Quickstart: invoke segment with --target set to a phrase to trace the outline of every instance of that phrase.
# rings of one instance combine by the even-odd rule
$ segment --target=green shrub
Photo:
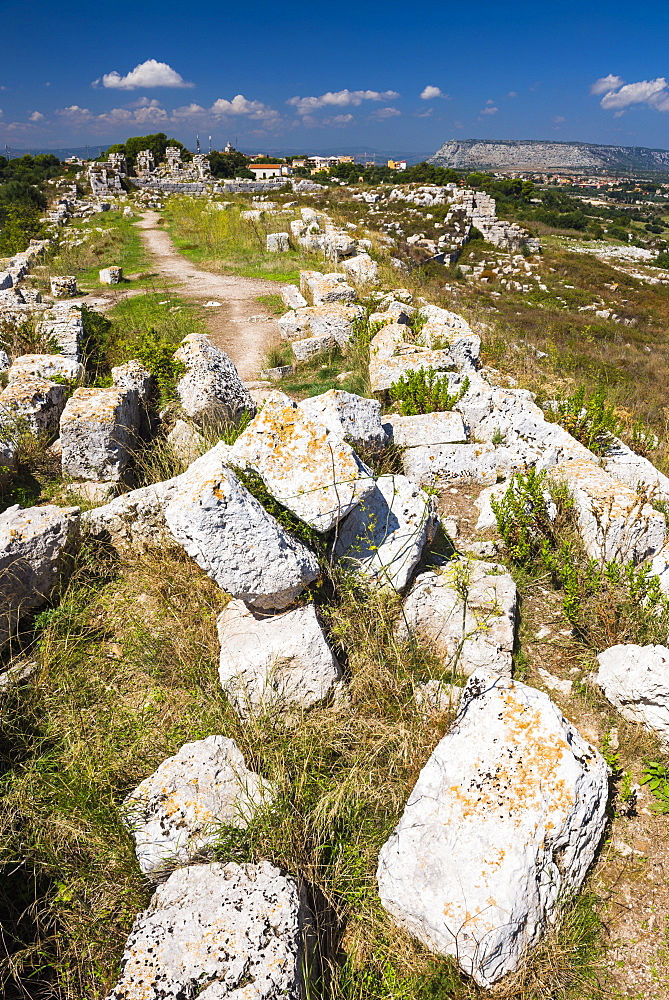
[[[607,395],[605,387],[600,387],[587,398],[585,386],[581,385],[570,397],[557,401],[551,412],[555,420],[585,446],[596,454],[603,454],[610,445],[614,436],[619,436],[622,430],[622,425],[616,414],[612,404],[607,403]]]
[[[660,815],[669,814],[669,767],[658,762],[646,762],[642,775],[641,784],[647,784],[655,800],[651,805],[651,811]]]
[[[658,577],[651,574],[650,567],[612,561],[603,563],[588,557],[584,550],[576,529],[573,501],[564,485],[546,482],[546,474],[530,470],[527,475],[516,474],[501,500],[490,499],[501,536],[506,544],[511,561],[529,573],[549,573],[554,586],[562,591],[563,610],[576,635],[593,648],[600,649],[625,641],[643,644],[664,643],[669,626],[669,599],[662,593]]]
[[[132,346],[134,357],[142,363],[155,379],[158,405],[162,407],[176,398],[176,383],[185,374],[186,368],[182,363],[174,358],[175,345],[159,334],[153,326],[141,333]]]
[[[456,403],[460,401],[469,389],[469,377],[465,378],[459,391],[453,394],[449,393],[449,384],[443,373],[431,367],[413,372],[408,372],[390,387],[389,392],[391,398],[399,402],[402,415],[414,415],[451,410]]]
[[[94,379],[109,373],[110,367],[108,352],[111,342],[113,324],[105,316],[83,304],[81,308],[81,312],[83,325],[82,356],[85,366]]]

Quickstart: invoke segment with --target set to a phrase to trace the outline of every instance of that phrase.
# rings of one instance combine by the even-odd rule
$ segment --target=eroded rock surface
[[[428,643],[450,669],[469,675],[479,668],[485,668],[496,674],[510,676],[517,614],[517,597],[515,585],[510,575],[499,565],[463,558],[453,560],[441,569],[419,574],[404,603],[404,615],[398,628],[401,635],[411,634]]]
[[[565,894],[578,889],[593,859],[604,829],[608,787],[608,769],[602,757],[586,743],[545,694],[523,684],[478,670],[465,687],[459,714],[421,772],[396,829],[381,850],[377,875],[381,901],[393,918],[433,952],[451,956],[481,986],[488,987],[516,968],[559,914],[558,903]]]
[[[147,909],[136,918],[122,958],[120,979],[106,1000],[182,1000],[197,996],[199,1000],[304,1000],[302,926],[307,916],[295,881],[266,862],[257,865],[215,864],[190,866],[176,871],[156,891]]]
[[[187,864],[212,846],[224,825],[244,829],[252,819],[255,811],[273,796],[270,783],[246,767],[243,756],[233,740],[217,735],[184,745],[177,754],[167,759],[127,797],[124,803],[124,820],[134,836],[138,861],[141,869],[145,874]]]

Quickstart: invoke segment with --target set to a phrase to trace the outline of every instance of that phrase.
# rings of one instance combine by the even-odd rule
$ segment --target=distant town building
[[[407,160],[401,160],[397,161],[395,160],[387,160],[387,167],[393,170],[397,170],[399,171],[407,169]]]
[[[253,174],[256,180],[264,180],[284,176],[291,176],[292,170],[287,164],[255,164],[251,163],[248,168]]]

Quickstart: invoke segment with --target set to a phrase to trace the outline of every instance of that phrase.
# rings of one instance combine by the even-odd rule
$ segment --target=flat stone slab
[[[403,469],[407,477],[421,486],[438,486],[454,480],[465,479],[477,484],[489,485],[496,484],[501,457],[493,444],[484,443],[480,444],[447,444],[427,445],[408,448],[402,456]]]
[[[669,746],[669,648],[659,645],[618,644],[597,655],[598,669],[596,679],[605,696],[625,718],[657,733],[664,744]]]
[[[73,382],[80,382],[84,373],[84,365],[74,359],[61,355],[24,355],[15,359],[7,372],[8,381],[12,382],[25,376],[37,376],[46,380],[65,380]]]
[[[388,440],[386,431],[382,425],[380,402],[353,394],[340,389],[331,389],[325,393],[302,400],[298,405],[312,419],[324,425],[332,434],[337,435],[357,446],[363,445],[375,449],[379,449],[385,446]]]
[[[404,614],[398,629],[401,636],[412,635],[430,644],[434,652],[441,657],[446,668],[468,675],[482,667],[501,675],[510,676],[517,617],[517,592],[512,578],[501,565],[462,558],[453,560],[441,569],[419,574],[404,603]]]
[[[561,463],[549,471],[552,479],[565,483],[573,496],[579,532],[588,555],[600,561],[639,562],[659,552],[664,545],[666,532],[664,516],[653,508],[634,490],[615,479],[595,463],[580,459]]]
[[[402,447],[428,446],[467,442],[467,436],[462,417],[459,413],[450,411],[410,416],[391,414],[383,417],[383,426],[393,443]]]
[[[564,898],[579,888],[591,864],[605,828],[609,770],[604,760],[580,735],[545,694],[508,678],[477,670],[464,689],[459,715],[421,772],[397,827],[380,852],[377,877],[382,904],[395,920],[434,953],[453,956],[462,970],[485,988],[517,969],[555,919]]]

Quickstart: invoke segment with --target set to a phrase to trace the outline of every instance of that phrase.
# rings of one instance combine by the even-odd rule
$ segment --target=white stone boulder
[[[475,484],[492,485],[497,481],[500,456],[492,443],[480,444],[443,444],[419,446],[408,448],[402,455],[403,468],[407,477],[421,486],[436,487],[454,480],[463,479]]]
[[[579,532],[588,555],[600,561],[639,562],[658,553],[665,543],[665,517],[649,505],[643,496],[618,481],[593,462],[578,460],[561,463],[550,470],[551,479],[565,483],[573,497]]]
[[[174,426],[167,435],[166,440],[176,456],[183,461],[189,464],[196,460],[199,456],[205,453],[206,447],[205,439],[192,425],[181,419],[177,419]]]
[[[244,412],[255,413],[255,406],[234,365],[226,353],[214,346],[205,335],[193,334],[186,337],[175,354],[175,358],[186,366],[186,373],[177,384],[177,392],[186,415],[199,421],[236,419]]]
[[[383,417],[383,425],[393,443],[401,447],[431,446],[444,444],[463,443],[467,442],[467,435],[461,414],[450,411],[445,411],[409,416],[391,414]]]
[[[174,479],[124,494],[103,507],[87,512],[84,519],[94,534],[109,538],[117,548],[141,550],[154,545],[179,544],[223,590],[259,608],[283,608],[292,603],[319,574],[318,560],[310,550],[287,532],[241,484],[228,465],[231,449],[220,442]]]
[[[307,301],[296,285],[291,284],[281,287],[280,293],[283,303],[287,309],[298,309],[307,306]]]
[[[499,565],[459,557],[439,569],[425,572],[418,576],[404,603],[404,613],[397,630],[400,636],[412,636],[429,643],[446,668],[468,676],[481,667],[500,675],[511,676],[513,651],[517,616],[517,592],[512,577]]]
[[[357,506],[341,524],[334,551],[335,556],[356,572],[381,586],[389,586],[400,592],[406,588],[427,544],[433,539],[438,523],[434,502],[425,492],[401,475],[384,475],[377,480],[374,492]]]
[[[112,265],[99,270],[99,281],[104,284],[115,285],[120,283],[123,278],[123,270],[121,266]]]
[[[27,376],[39,377],[48,381],[65,381],[77,383],[81,381],[84,373],[84,365],[72,358],[59,355],[24,355],[15,359],[7,371],[8,382],[12,382]]]
[[[145,875],[154,872],[161,874],[167,869],[185,865],[210,853],[222,827],[246,828],[252,820],[255,812],[273,798],[272,787],[268,781],[246,767],[243,756],[233,739],[215,735],[198,741],[185,744],[174,756],[168,758],[125,799],[123,806],[123,820],[134,836],[139,867]]]
[[[63,276],[53,276],[50,280],[50,285],[51,295],[55,298],[67,298],[77,295],[77,286],[76,277],[71,275],[65,275]]]
[[[335,303],[319,306],[309,306],[289,311],[279,318],[278,322],[281,338],[287,341],[304,340],[311,337],[329,337],[332,345],[345,346],[353,334],[355,320],[361,316],[361,306]]]
[[[243,468],[251,468],[259,474],[271,495],[300,518],[320,532],[327,532],[375,488],[373,477],[339,433],[334,434],[323,424],[312,419],[295,403],[282,393],[276,392],[269,396],[263,409],[239,437],[232,448],[233,462]]]
[[[296,882],[265,861],[257,865],[220,864],[194,865],[177,870],[156,891],[147,909],[136,917],[122,957],[120,978],[106,1000],[222,1000],[304,1000],[303,968],[308,965],[303,946],[303,928],[309,919]]]
[[[57,431],[60,418],[67,401],[68,389],[66,385],[49,381],[37,375],[26,374],[14,378],[0,394],[0,423],[10,435],[13,427],[19,433],[23,428],[36,436],[52,437]]]
[[[356,292],[354,288],[347,284],[342,275],[334,274],[326,274],[311,281],[310,287],[313,305],[318,306],[333,303],[354,303],[356,298]]]
[[[358,285],[373,285],[377,283],[379,278],[379,273],[378,264],[372,259],[368,253],[360,253],[343,261],[341,265],[344,270],[351,281]]]
[[[79,511],[78,507],[37,506],[25,509],[16,505],[6,509],[0,516],[0,647],[4,646],[15,633],[22,615],[46,603],[69,574],[71,567],[71,558],[79,537]]]
[[[322,335],[291,341],[291,349],[296,362],[301,363],[306,363],[331,351],[335,345],[332,336],[328,335]]]
[[[669,648],[659,645],[618,644],[597,655],[598,667],[596,680],[608,701],[616,707],[623,717],[657,733],[665,745],[669,747]]]
[[[603,465],[606,471],[619,481],[636,490],[643,488],[652,499],[664,501],[669,500],[669,477],[664,475],[646,458],[636,453],[616,437],[605,452]]]
[[[113,388],[79,388],[69,399],[62,413],[60,424],[63,475],[73,480],[77,479],[108,482],[120,480],[128,467],[133,449],[138,447],[140,439],[139,416],[136,395],[132,390]]]
[[[357,446],[364,446],[376,449],[383,448],[387,443],[387,433],[381,422],[381,407],[380,402],[353,394],[340,389],[333,389],[319,395],[307,398],[299,403],[300,408],[311,418],[325,426],[333,435],[337,435]]]
[[[313,604],[302,605],[281,613],[269,614],[251,610],[242,601],[236,600],[228,604],[218,619],[218,629],[221,646],[219,675],[223,689],[241,718],[268,713],[289,714],[309,709],[327,699],[333,692],[341,677],[341,670],[327,642]]]
[[[605,827],[609,768],[596,750],[586,743],[546,694],[520,683],[481,670],[469,679],[457,718],[420,773],[398,826],[381,850],[377,874],[381,902],[395,920],[434,953],[453,956],[461,968],[481,986],[490,987],[503,976],[516,970],[543,934],[559,918],[562,899],[579,888],[592,862]]]
[[[279,232],[266,235],[266,248],[267,252],[288,252],[290,249],[290,238],[288,233],[284,232]]]

